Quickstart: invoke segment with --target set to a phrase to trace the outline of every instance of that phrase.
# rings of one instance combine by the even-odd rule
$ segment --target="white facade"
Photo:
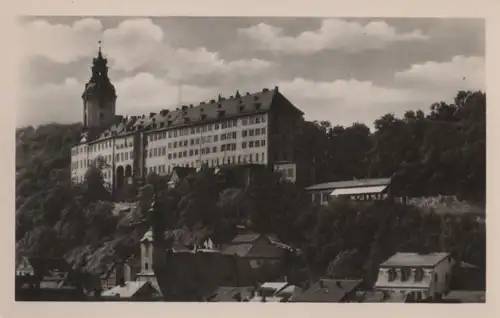
[[[256,163],[267,164],[268,152],[267,131],[268,133],[267,114],[259,114],[237,118],[222,120],[214,123],[198,124],[191,126],[148,132],[147,136],[148,140],[146,159],[146,168],[148,173],[154,172],[161,175],[171,173],[174,167],[200,167],[202,163],[214,168],[226,164],[249,163]]]
[[[155,173],[162,175],[171,173],[174,167],[200,167],[202,163],[214,168],[226,164],[251,163],[268,164],[268,126],[267,113],[250,115],[232,119],[227,119],[212,123],[202,124],[195,124],[191,126],[156,130],[145,133],[147,138],[146,153],[140,154],[145,157],[145,167],[148,174]],[[72,179],[78,183],[83,182],[86,171],[100,156],[106,164],[102,168],[104,178],[107,183],[112,184],[113,177],[112,168],[133,169],[134,151],[134,139],[132,134],[109,137],[89,143],[79,144],[72,148]]]
[[[443,253],[435,253],[443,255],[438,262],[423,264],[409,262],[398,264],[382,264],[380,267],[377,281],[374,287],[377,290],[381,290],[393,296],[413,294],[414,299],[436,298],[440,295],[445,295],[449,290],[451,281],[452,269],[454,265],[454,261],[449,254]],[[398,253],[401,254],[414,254],[412,253]],[[421,256],[425,258],[426,254]]]

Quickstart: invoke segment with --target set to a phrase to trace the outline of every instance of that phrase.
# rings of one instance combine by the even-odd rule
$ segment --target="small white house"
[[[380,265],[377,281],[373,289],[383,291],[390,298],[398,298],[403,300],[414,301],[429,299],[439,299],[448,293],[450,287],[452,270],[454,262],[449,253],[433,253],[429,254],[407,253],[397,253]]]

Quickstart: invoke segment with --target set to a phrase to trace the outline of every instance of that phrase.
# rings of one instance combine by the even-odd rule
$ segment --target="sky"
[[[407,110],[428,110],[432,103],[442,101],[451,102],[458,90],[485,90],[485,28],[483,19],[433,18],[424,19],[410,18],[351,18],[167,17],[25,17],[20,21],[21,59],[21,83],[16,126],[36,125],[53,122],[72,123],[81,121],[83,112],[82,91],[89,78],[92,59],[97,53],[98,41],[102,41],[102,51],[109,61],[109,75],[117,91],[117,115],[139,115],[212,99],[220,93],[224,96],[257,91],[278,86],[281,93],[304,112],[306,120],[328,120],[334,125],[350,125],[356,121],[372,127],[375,120],[388,113],[400,116]]]

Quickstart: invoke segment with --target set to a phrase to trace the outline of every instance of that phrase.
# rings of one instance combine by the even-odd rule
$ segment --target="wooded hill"
[[[304,266],[311,275],[322,275],[328,270],[335,277],[363,277],[369,282],[373,281],[379,263],[396,251],[450,251],[460,259],[485,269],[485,226],[468,213],[454,214],[437,214],[409,206],[382,203],[358,204],[352,202],[336,201],[325,207],[311,205],[303,189],[283,181],[274,173],[263,173],[245,189],[232,188],[216,182],[213,174],[202,171],[195,175],[192,184],[184,183],[176,190],[167,190],[165,177],[151,175],[146,183],[158,187],[158,208],[164,212],[161,221],[167,228],[182,227],[194,230],[202,228],[212,233],[213,238],[223,240],[233,235],[234,225],[245,223],[257,231],[277,234],[282,241],[304,251]],[[484,205],[486,176],[486,97],[482,92],[458,92],[454,104],[439,103],[432,105],[428,113],[408,111],[401,119],[387,113],[375,122],[375,130],[371,133],[366,125],[358,123],[348,127],[334,126],[327,122],[306,122],[301,132],[299,157],[312,168],[308,173],[315,182],[344,180],[355,178],[393,176],[398,190],[408,196],[425,196],[450,193],[462,199]],[[64,256],[77,267],[90,272],[99,272],[107,259],[136,252],[139,240],[152,221],[147,214],[151,198],[147,187],[137,195],[138,207],[125,214],[113,213],[114,207],[98,169],[89,169],[84,185],[72,186],[70,180],[70,149],[79,139],[80,125],[49,124],[44,126],[23,128],[16,130],[16,251],[25,255]]]

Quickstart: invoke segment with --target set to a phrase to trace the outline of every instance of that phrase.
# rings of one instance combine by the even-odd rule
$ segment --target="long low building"
[[[390,188],[391,184],[391,178],[378,178],[376,179],[365,179],[331,182],[317,184],[307,187],[306,190],[311,196],[312,202],[320,204],[327,204],[332,199],[336,197],[347,197],[353,200],[366,201],[383,200],[387,200],[392,197]]]

